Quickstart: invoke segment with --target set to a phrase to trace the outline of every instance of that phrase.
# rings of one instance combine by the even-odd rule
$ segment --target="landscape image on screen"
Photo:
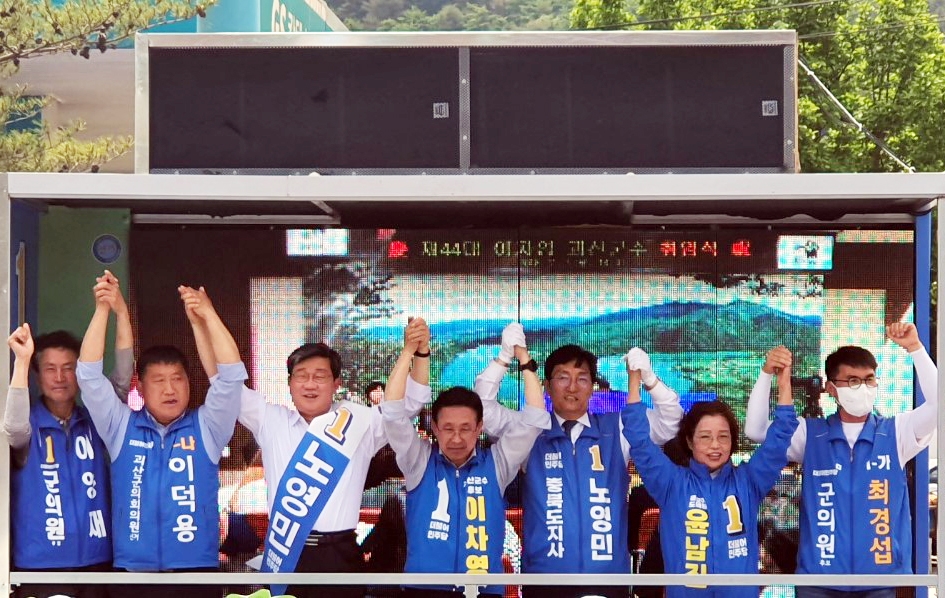
[[[468,386],[499,352],[502,329],[510,322],[521,321],[539,370],[551,349],[576,342],[597,355],[600,381],[591,399],[591,411],[617,411],[626,400],[627,374],[621,359],[635,345],[646,350],[659,377],[679,393],[684,409],[696,402],[719,399],[729,402],[742,422],[748,397],[768,349],[783,344],[794,353],[794,394],[799,413],[832,413],[836,406],[822,390],[823,359],[839,345],[862,345],[877,355],[880,385],[876,409],[890,415],[911,407],[913,391],[912,363],[904,350],[884,338],[886,324],[914,319],[914,245],[912,230],[881,229],[690,228],[565,227],[542,229],[331,230],[274,228],[181,230],[168,227],[138,227],[132,234],[132,270],[149,272],[134,281],[134,304],[142,347],[157,339],[194,349],[175,295],[167,292],[182,281],[205,285],[237,338],[254,386],[275,403],[290,405],[285,357],[303,342],[325,341],[339,351],[344,363],[339,397],[365,403],[364,388],[373,381],[384,381],[401,347],[408,317],[425,317],[432,332],[431,384],[434,393],[455,385]],[[232,559],[233,569],[257,549],[267,522],[265,488],[254,459],[252,438],[239,428],[224,462],[221,501],[225,543],[237,523],[249,530]],[[789,470],[761,513],[770,534],[796,532],[796,502],[801,476]],[[367,536],[389,496],[403,497],[402,480],[391,478],[365,492],[361,536]],[[517,486],[509,490],[508,570],[517,570],[520,535]],[[518,373],[511,367],[498,396],[503,405],[517,409],[524,399]]]

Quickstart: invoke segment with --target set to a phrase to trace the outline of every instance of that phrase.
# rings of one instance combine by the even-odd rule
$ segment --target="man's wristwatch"
[[[519,372],[526,371],[524,370],[529,370],[536,373],[538,369],[538,365],[535,359],[532,359],[527,362],[520,364],[518,368]]]

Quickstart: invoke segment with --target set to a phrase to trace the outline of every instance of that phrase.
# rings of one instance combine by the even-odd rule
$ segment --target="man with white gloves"
[[[627,542],[627,509],[629,445],[623,436],[619,412],[599,414],[589,413],[588,406],[597,378],[597,356],[572,343],[558,348],[547,357],[544,368],[544,384],[553,406],[552,426],[539,436],[524,466],[523,501],[523,573],[629,573],[630,563]],[[497,437],[520,413],[501,406],[496,400],[500,383],[514,354],[514,346],[527,346],[522,324],[512,323],[503,330],[501,354],[477,377],[475,387],[483,402],[485,432]],[[655,408],[647,412],[653,440],[660,445],[675,437],[682,414],[678,395],[655,376],[648,356],[642,349],[632,348],[624,358],[632,369],[642,370],[644,382],[654,401]],[[621,586],[523,586],[524,597],[571,598],[587,595],[627,598],[628,588]],[[520,371],[537,371],[537,362],[532,360],[518,366]]]

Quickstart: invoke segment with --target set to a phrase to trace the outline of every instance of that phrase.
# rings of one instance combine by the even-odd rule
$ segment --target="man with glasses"
[[[402,400],[414,346],[406,344],[390,375],[384,406],[384,424],[399,465],[404,473],[406,490],[407,554],[404,570],[411,573],[502,573],[506,514],[504,493],[528,455],[535,439],[542,430],[550,427],[550,418],[544,407],[543,392],[539,378],[533,370],[524,370],[526,404],[520,414],[518,425],[512,425],[489,447],[477,446],[483,427],[483,408],[481,398],[469,388],[457,386],[441,391],[432,405],[432,427],[435,443],[419,436]],[[416,587],[407,586],[402,596],[412,598],[443,598],[463,595],[463,589],[454,586]],[[533,362],[523,342],[514,348],[515,357],[521,363]],[[479,598],[501,596],[504,588],[494,585],[483,588]]]
[[[627,544],[628,510],[627,506],[629,445],[621,433],[620,413],[589,413],[588,407],[597,377],[597,357],[582,347],[570,344],[558,348],[549,355],[544,366],[545,390],[550,395],[553,412],[550,429],[540,434],[524,466],[523,501],[523,573],[542,573],[625,574],[631,571]],[[518,413],[500,406],[494,399],[516,346],[525,346],[521,324],[510,324],[503,333],[501,355],[484,370],[476,380],[476,391],[483,399],[485,432],[498,437]],[[647,411],[653,440],[660,446],[675,436],[682,414],[678,395],[658,379],[645,352],[635,347],[624,358],[632,369],[640,369],[656,408]],[[573,598],[591,595],[626,598],[629,590],[624,586],[523,586],[524,597]],[[518,365],[520,370],[537,370],[536,361]]]
[[[888,418],[872,412],[878,390],[877,363],[872,353],[859,346],[842,346],[826,358],[826,392],[837,401],[837,413],[826,418],[801,418],[788,451],[788,459],[803,464],[803,484],[800,521],[800,540],[797,572],[812,574],[912,574],[911,521],[905,465],[932,441],[937,417],[937,369],[919,339],[914,324],[896,323],[887,326],[887,337],[911,354],[920,388],[927,399],[920,407]],[[790,364],[790,354],[783,346],[770,350],[748,403],[745,434],[756,443],[766,436],[771,378],[779,368]],[[797,598],[895,598],[895,588],[850,586],[834,587],[796,586]]]
[[[379,406],[369,407],[349,401],[334,401],[335,394],[342,385],[341,360],[339,353],[324,343],[306,343],[294,350],[287,359],[288,385],[294,409],[268,402],[264,395],[247,387],[243,388],[238,421],[248,428],[261,448],[270,512],[262,563],[263,572],[324,572],[353,573],[365,571],[364,559],[355,535],[365,481],[371,459],[378,450],[388,443]],[[406,385],[406,409],[415,415],[429,399],[429,328],[418,318],[406,325],[405,340],[418,348],[412,353],[414,365]],[[334,598],[361,597],[365,590],[364,586],[333,585],[326,588],[304,585],[274,585],[274,593],[286,593],[300,598],[330,595]],[[201,358],[209,376],[214,374],[212,353],[207,345],[197,340]]]

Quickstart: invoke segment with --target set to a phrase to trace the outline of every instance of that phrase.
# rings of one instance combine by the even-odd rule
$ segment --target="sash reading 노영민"
[[[365,411],[349,409],[343,401],[336,409],[313,419],[288,464],[275,491],[275,497],[270,515],[261,568],[263,572],[293,572],[297,563],[306,538],[342,476],[362,438],[369,429],[371,413]],[[286,585],[272,585],[273,593],[284,593]]]

